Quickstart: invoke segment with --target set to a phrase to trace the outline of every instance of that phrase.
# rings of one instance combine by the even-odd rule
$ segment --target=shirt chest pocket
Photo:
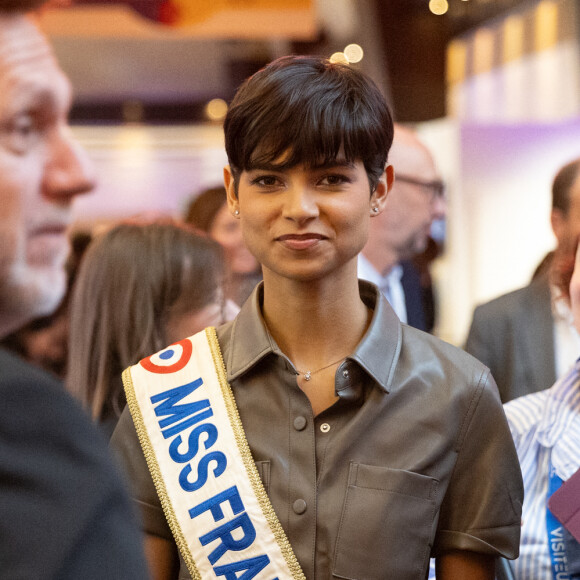
[[[266,493],[269,493],[270,483],[270,469],[271,463],[267,460],[263,461],[256,461],[255,464],[262,483]]]
[[[349,471],[349,481],[337,539],[333,576],[351,580],[418,580],[423,578],[429,558],[432,528],[437,509],[437,494],[438,480],[408,471],[351,463]]]

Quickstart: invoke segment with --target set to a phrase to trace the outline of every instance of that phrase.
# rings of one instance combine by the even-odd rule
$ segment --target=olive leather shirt
[[[425,580],[430,557],[457,549],[510,558],[518,557],[523,489],[518,459],[495,384],[487,368],[466,353],[434,337],[400,323],[389,304],[370,283],[360,282],[360,296],[374,312],[370,327],[355,350],[336,370],[337,403],[314,418],[308,398],[297,386],[295,369],[267,332],[260,310],[262,286],[258,286],[235,320],[218,328],[218,339],[249,445],[269,497],[307,579],[340,578],[358,580]],[[130,414],[126,409],[112,439],[133,484],[134,496],[142,512],[146,533],[172,539],[138,442]],[[182,559],[179,579],[191,578]]]

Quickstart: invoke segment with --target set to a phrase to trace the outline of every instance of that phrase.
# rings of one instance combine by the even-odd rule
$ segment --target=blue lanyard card
[[[548,506],[553,515],[559,520],[574,537],[580,543],[580,468],[549,497]]]

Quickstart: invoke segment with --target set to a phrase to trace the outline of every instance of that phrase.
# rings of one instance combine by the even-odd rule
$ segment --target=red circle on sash
[[[157,355],[152,355],[140,361],[140,364],[148,371],[158,374],[169,374],[183,369],[190,360],[192,353],[192,343],[188,338],[173,344],[182,346],[182,353],[179,359],[175,363],[166,366],[157,364],[152,361],[152,357]]]

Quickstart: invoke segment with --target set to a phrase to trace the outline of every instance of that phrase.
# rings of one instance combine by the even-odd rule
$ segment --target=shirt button
[[[306,512],[307,506],[306,501],[302,499],[297,499],[293,504],[293,510],[298,516]]]
[[[329,432],[331,427],[330,426],[328,423],[324,423],[320,425],[320,431],[323,433],[327,433]]]
[[[294,427],[297,431],[302,431],[306,426],[307,422],[306,418],[302,416],[299,416],[295,418],[293,423]]]

